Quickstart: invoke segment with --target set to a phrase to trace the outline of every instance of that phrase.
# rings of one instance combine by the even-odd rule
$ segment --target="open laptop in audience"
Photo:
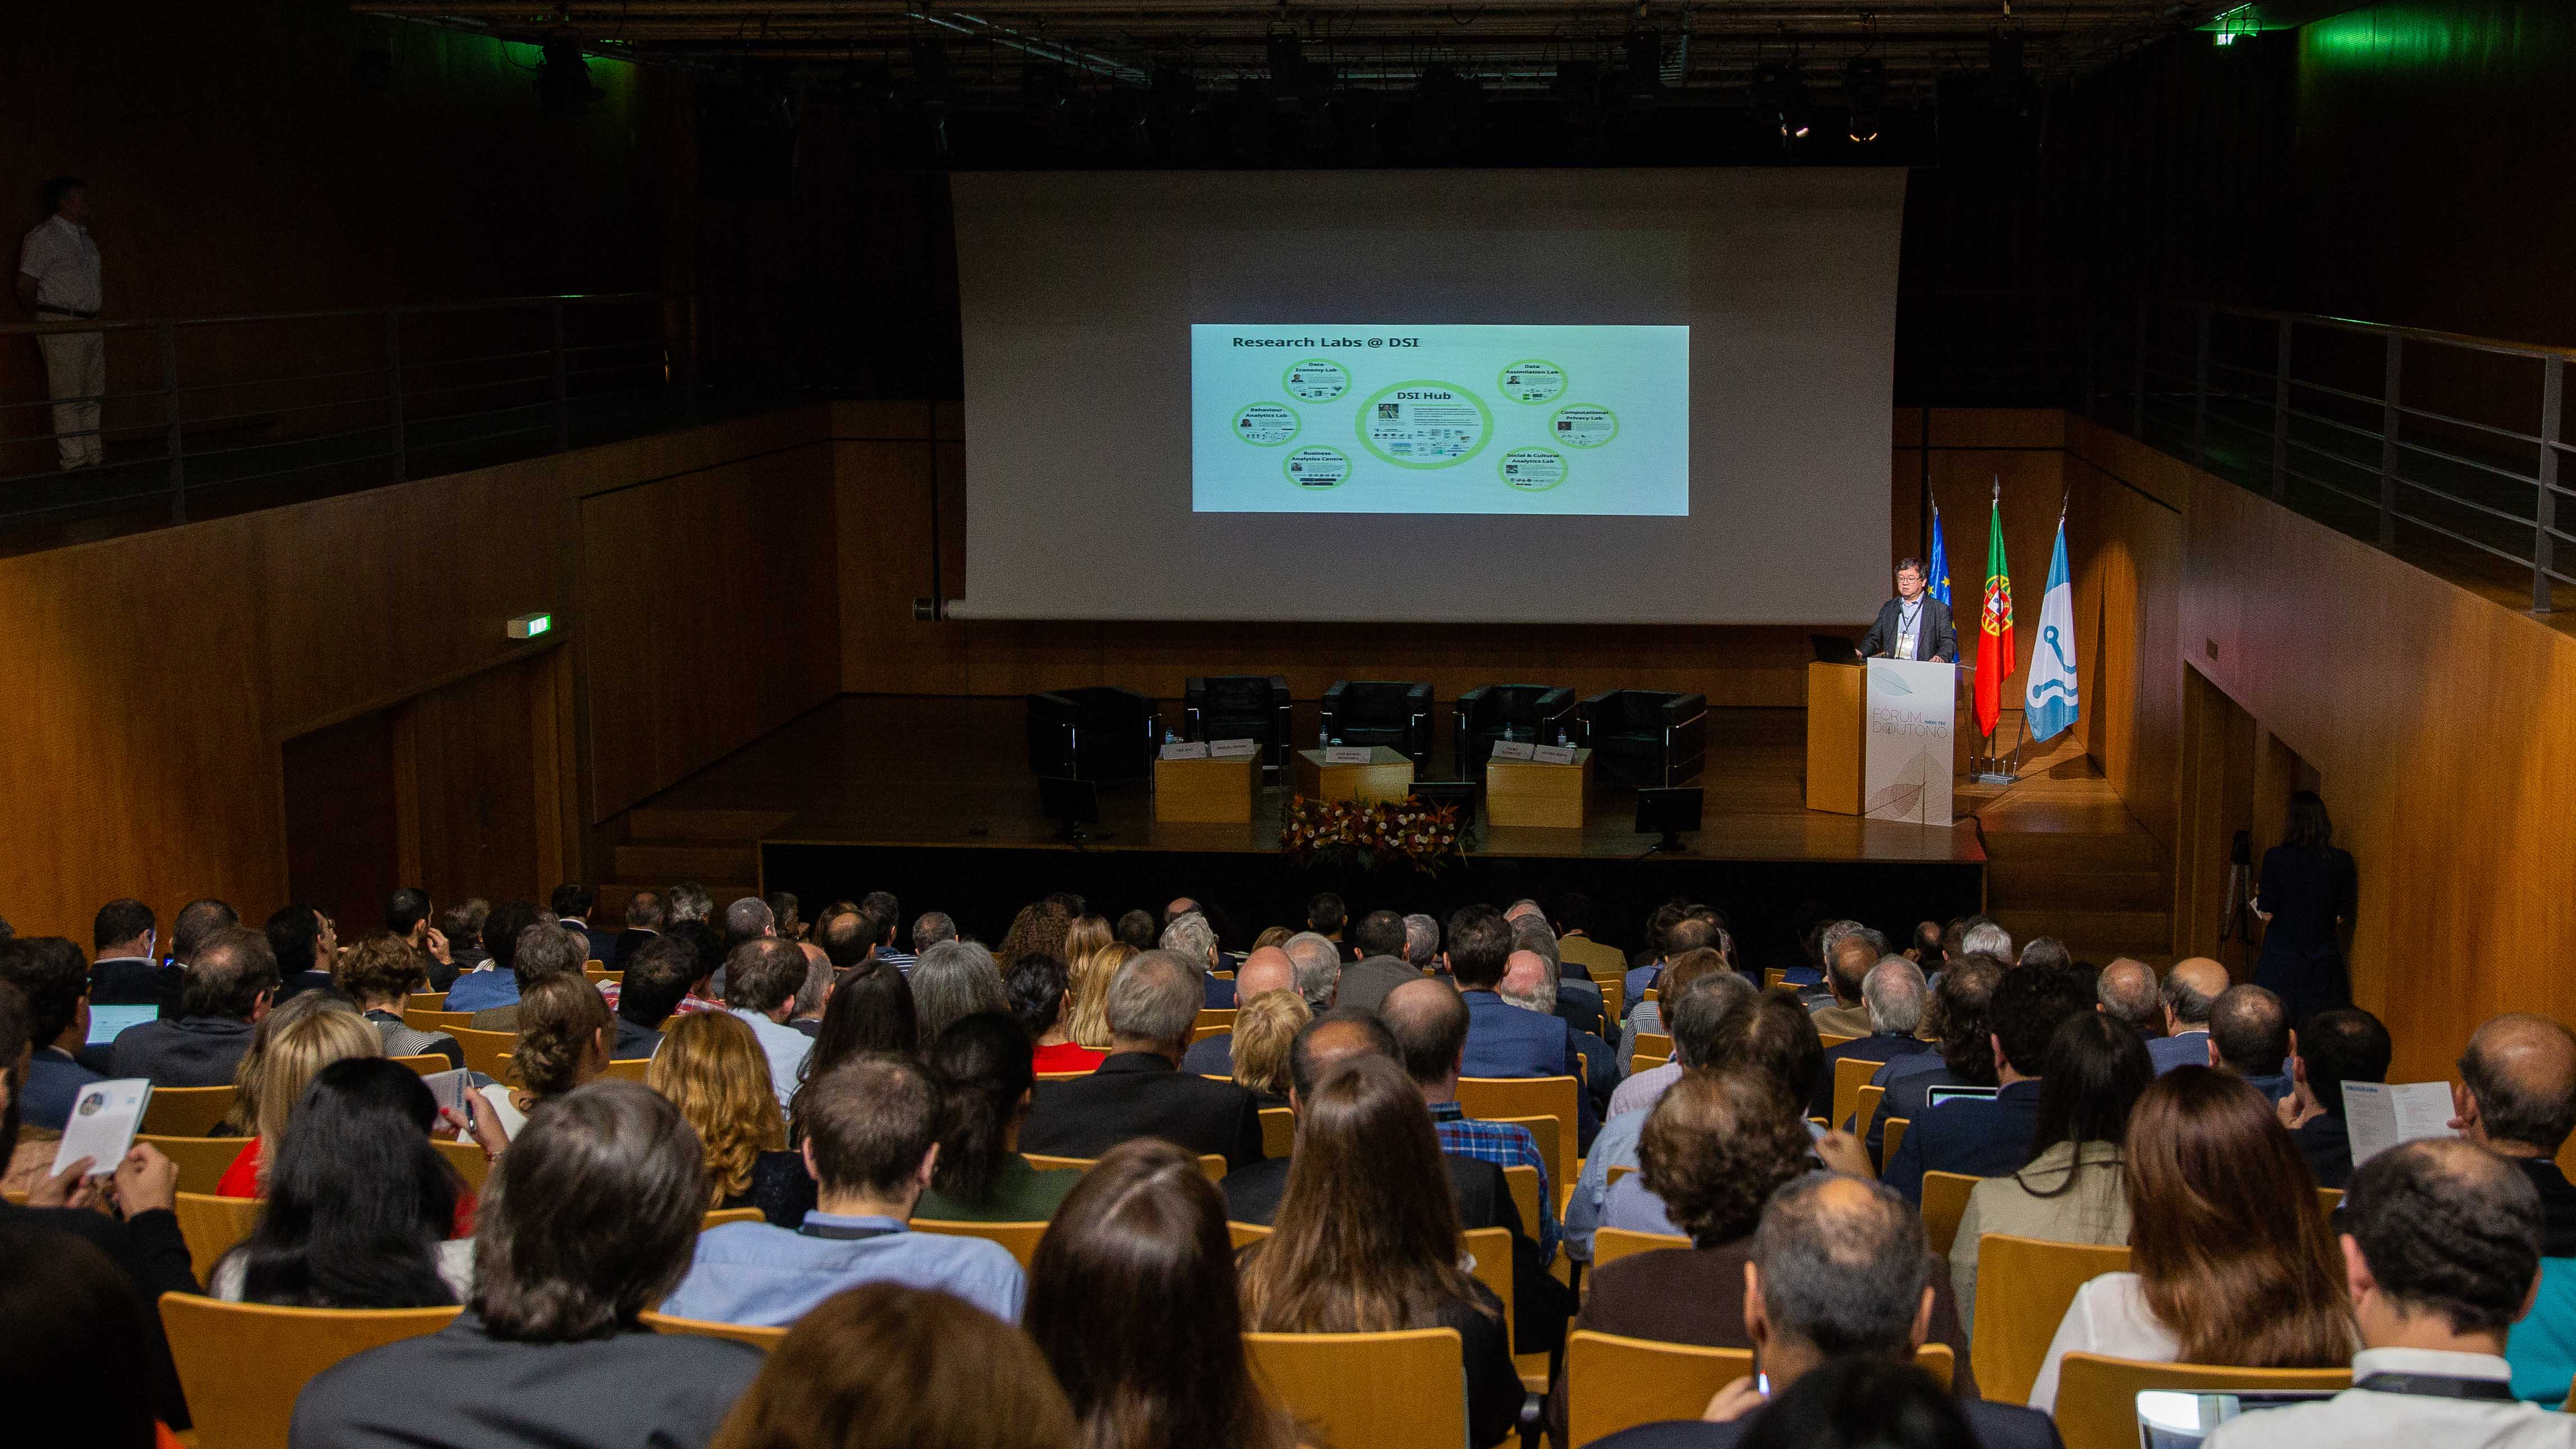
[[[2135,1397],[2140,1449],[2196,1449],[2219,1424],[2243,1415],[2334,1396],[2333,1390],[2296,1391],[2290,1390],[2198,1394],[2171,1390],[2139,1392]]]

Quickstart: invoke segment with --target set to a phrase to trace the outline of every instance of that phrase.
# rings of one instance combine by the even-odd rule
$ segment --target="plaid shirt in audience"
[[[1455,1101],[1431,1104],[1431,1113],[1443,1152],[1490,1162],[1506,1168],[1524,1166],[1536,1169],[1539,1187],[1540,1215],[1538,1238],[1544,1261],[1552,1262],[1559,1236],[1553,1193],[1544,1159],[1529,1128],[1516,1123],[1490,1122],[1466,1117],[1462,1107]]]

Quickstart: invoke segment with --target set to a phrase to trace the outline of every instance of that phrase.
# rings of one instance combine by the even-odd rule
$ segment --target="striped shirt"
[[[1462,1107],[1454,1101],[1431,1104],[1430,1110],[1443,1152],[1489,1162],[1504,1167],[1530,1167],[1536,1170],[1539,1186],[1540,1219],[1538,1236],[1543,1261],[1552,1262],[1560,1232],[1554,1208],[1554,1196],[1544,1159],[1529,1128],[1519,1124],[1483,1121],[1466,1117]]]

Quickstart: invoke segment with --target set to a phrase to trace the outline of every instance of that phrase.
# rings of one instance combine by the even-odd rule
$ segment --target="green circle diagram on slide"
[[[1282,446],[1294,439],[1302,429],[1302,420],[1293,409],[1283,404],[1257,401],[1246,406],[1235,415],[1231,430],[1238,439],[1255,446],[1266,447]]]
[[[1494,419],[1483,400],[1468,390],[1441,380],[1417,379],[1390,384],[1370,396],[1360,407],[1354,424],[1360,440],[1371,454],[1389,464],[1418,471],[1453,467],[1478,455],[1490,440]]]
[[[1511,449],[1498,460],[1497,471],[1502,481],[1517,492],[1546,492],[1562,484],[1571,470],[1562,455],[1549,448],[1529,446]]]
[[[1577,449],[1598,448],[1611,442],[1619,432],[1619,418],[1609,409],[1595,404],[1571,404],[1557,410],[1550,418],[1550,435],[1554,442]]]
[[[1289,481],[1304,489],[1322,490],[1337,487],[1348,479],[1351,466],[1348,457],[1338,449],[1320,445],[1311,445],[1293,450],[1283,461],[1283,473]]]
[[[1543,359],[1527,358],[1509,365],[1498,374],[1498,386],[1504,398],[1517,403],[1534,405],[1553,400],[1565,391],[1567,380],[1564,370],[1555,363]]]
[[[1346,393],[1351,381],[1348,369],[1330,359],[1308,358],[1292,364],[1282,375],[1282,388],[1302,402],[1317,403],[1333,401]]]

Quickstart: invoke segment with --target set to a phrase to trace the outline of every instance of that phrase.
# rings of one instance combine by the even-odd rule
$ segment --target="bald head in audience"
[[[2162,1009],[2157,979],[2152,969],[2138,960],[2122,957],[2106,966],[2097,981],[2097,1009],[2131,1025],[2142,1035],[2153,1036],[2161,1025]]]
[[[1402,1065],[1430,1103],[1455,1099],[1463,1049],[1468,1035],[1469,1013],[1457,990],[1445,981],[1428,977],[1396,986],[1382,1002],[1378,1014],[1396,1040]]]
[[[1295,989],[1295,968],[1292,959],[1278,947],[1260,947],[1251,952],[1236,971],[1236,1000],[1246,1002],[1272,990]]]
[[[2290,1028],[2283,1003],[2277,995],[2266,988],[2248,983],[2226,989],[2212,1005],[2209,1016],[2211,1063],[2246,1077],[2274,1077],[2282,1073],[2288,1052]]]
[[[1314,1017],[1297,1035],[1290,1052],[1290,1107],[1301,1111],[1314,1086],[1333,1063],[1350,1057],[1374,1054],[1396,1061],[1401,1050],[1387,1027],[1373,1015],[1355,1008]]]
[[[1862,994],[1874,1033],[1910,1036],[1920,1028],[1929,992],[1921,968],[1903,956],[1890,956],[1873,966],[1863,980]]]
[[[1497,994],[1507,1003],[1527,1010],[1552,1014],[1556,1005],[1549,966],[1546,958],[1533,951],[1515,950],[1507,957],[1503,976],[1496,988]]]
[[[2212,1005],[2229,987],[2229,975],[2223,964],[2208,958],[2189,958],[2173,965],[2160,988],[2167,1037],[2207,1029]]]
[[[1882,957],[1878,945],[1864,935],[1852,934],[1844,937],[1833,946],[1827,957],[1827,981],[1829,989],[1838,1004],[1851,1005],[1861,1000],[1864,980]]]
[[[2518,1012],[2493,1018],[2476,1031],[2458,1062],[2458,1077],[2452,1088],[2456,1124],[2462,1136],[2503,1156],[2552,1158],[2576,1126],[2576,1035],[2554,1020]]]

